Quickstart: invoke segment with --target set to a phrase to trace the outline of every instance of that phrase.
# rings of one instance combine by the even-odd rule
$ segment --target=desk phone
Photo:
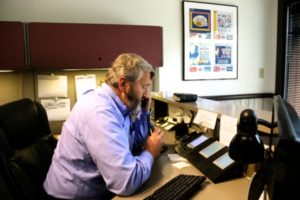
[[[185,141],[181,140],[176,146],[175,149],[178,154],[184,157],[188,160],[198,169],[209,178],[212,182],[216,183],[221,182],[238,177],[242,177],[243,168],[241,164],[236,162],[229,157],[228,152],[228,147],[224,145],[218,141],[212,138],[207,136],[203,134],[193,134]]]

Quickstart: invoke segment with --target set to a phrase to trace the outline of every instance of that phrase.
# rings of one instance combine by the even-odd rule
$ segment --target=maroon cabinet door
[[[67,69],[90,68],[108,68],[119,53],[130,52],[139,54],[155,67],[162,66],[163,55],[162,54],[162,28],[158,26],[146,26],[124,25],[94,24],[46,23],[29,23],[28,28],[30,56],[31,68],[63,68]]]
[[[10,22],[0,21],[0,69],[25,69],[26,65],[25,58],[25,51],[24,32],[23,23],[19,22]]]

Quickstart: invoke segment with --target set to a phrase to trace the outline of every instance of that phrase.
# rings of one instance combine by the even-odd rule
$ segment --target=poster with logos
[[[183,80],[235,79],[238,79],[237,46],[238,37],[237,30],[237,6],[216,4],[193,2],[183,2],[183,8],[184,50]]]

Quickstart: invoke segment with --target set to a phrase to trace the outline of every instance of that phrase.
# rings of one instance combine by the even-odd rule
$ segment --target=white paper
[[[169,124],[163,128],[168,131],[172,129],[175,125],[173,124]]]
[[[70,112],[70,99],[68,98],[66,99],[45,99],[41,100],[41,104],[43,105],[46,110],[49,122],[50,121],[65,121],[68,116]]]
[[[175,153],[176,154],[168,154],[168,156],[169,158],[172,163],[175,162],[183,161],[187,161],[187,159]]]
[[[193,122],[194,124],[198,124],[202,126],[206,127],[210,129],[214,129],[215,127],[216,122],[217,118],[217,113],[212,112],[200,109],[199,108],[196,116]]]
[[[237,131],[237,123],[238,119],[236,118],[224,115],[222,115],[220,120],[220,124],[219,139],[220,143],[225,144],[223,145],[229,146],[230,143],[233,137],[236,135]]]
[[[79,75],[75,76],[76,95],[77,101],[86,91],[97,88],[96,87],[96,75],[94,74],[90,74],[88,75]]]
[[[61,97],[67,97],[68,86],[67,81],[67,76],[46,75],[45,75],[38,75],[38,97],[41,98]]]
[[[191,166],[191,164],[183,161],[179,162],[177,162],[172,164],[173,166],[179,169],[183,169],[182,168]]]

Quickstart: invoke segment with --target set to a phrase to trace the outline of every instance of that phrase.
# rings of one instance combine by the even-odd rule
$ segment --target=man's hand
[[[158,157],[162,148],[164,137],[164,133],[160,128],[156,128],[152,133],[151,136],[148,137],[145,144],[145,150],[150,152],[154,158]]]

